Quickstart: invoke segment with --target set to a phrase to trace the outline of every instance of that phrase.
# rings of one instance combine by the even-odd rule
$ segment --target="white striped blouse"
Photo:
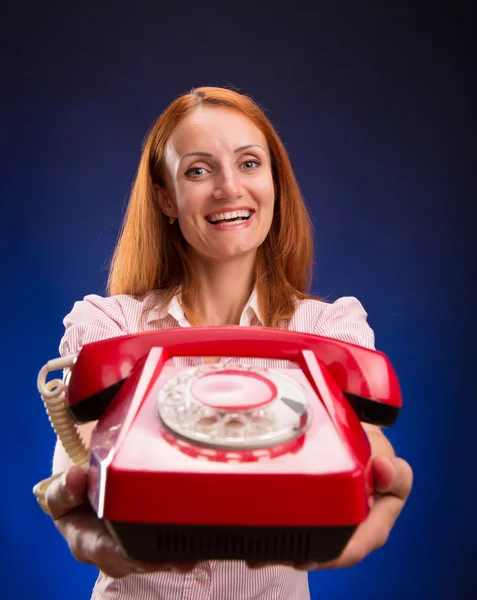
[[[235,600],[306,600],[310,599],[307,573],[284,566],[269,566],[252,570],[242,561],[213,561],[201,562],[191,573],[159,572],[150,574],[132,574],[119,579],[113,579],[100,572],[92,593],[91,600]],[[75,304],[71,312],[64,318],[65,332],[60,344],[61,356],[77,353],[84,344],[112,337],[143,331],[152,331],[160,328],[187,327],[191,326],[186,320],[178,297],[174,298],[167,309],[161,312],[156,308],[158,296],[154,291],[141,301],[125,295],[105,298],[91,294]],[[374,334],[367,322],[367,314],[359,301],[352,297],[343,297],[330,304],[319,300],[305,300],[298,303],[294,316],[282,325],[288,329],[338,339],[374,349]],[[242,313],[240,326],[261,325],[256,293],[253,292]],[[283,361],[260,359],[238,359],[222,358],[221,362],[236,361],[261,367],[279,368],[284,366]],[[54,471],[67,468],[68,458],[57,443],[54,461]],[[178,366],[191,366],[202,363],[202,358],[178,358],[173,361]]]

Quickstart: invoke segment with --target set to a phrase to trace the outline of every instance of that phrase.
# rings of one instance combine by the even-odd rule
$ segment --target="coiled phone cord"
[[[89,453],[76,424],[66,407],[66,397],[67,385],[62,379],[54,379],[47,382],[46,378],[50,372],[62,369],[69,369],[74,365],[76,358],[75,354],[49,361],[39,372],[37,383],[38,389],[45,406],[51,424],[66,452],[75,465],[86,469],[89,462]],[[46,491],[51,483],[62,475],[61,471],[39,482],[34,486],[33,491],[42,509],[48,513],[45,499]]]

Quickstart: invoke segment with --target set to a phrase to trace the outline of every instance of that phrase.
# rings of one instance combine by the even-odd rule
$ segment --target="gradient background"
[[[97,572],[91,567],[76,563],[50,521],[41,513],[30,491],[34,482],[48,475],[55,440],[36,389],[36,374],[46,360],[55,357],[63,330],[62,319],[76,301],[89,293],[103,293],[108,265],[140,154],[142,140],[150,124],[176,96],[198,85],[232,85],[253,96],[266,110],[285,142],[316,226],[316,276],[313,291],[332,300],[344,295],[356,295],[367,309],[379,348],[388,354],[400,377],[406,407],[389,435],[398,453],[409,461],[415,470],[415,488],[386,546],[354,569],[310,574],[312,598],[477,598],[474,560],[477,554],[474,514],[476,492],[475,391],[471,344],[475,336],[475,250],[474,246],[476,182],[472,152],[475,141],[471,17],[458,2],[445,9],[437,3],[357,2],[293,2],[286,4],[235,3],[229,7],[207,3],[110,2],[62,3],[50,0],[41,6],[9,3],[2,20],[1,164],[2,349],[3,417],[0,422],[2,443],[1,598],[88,599]]]

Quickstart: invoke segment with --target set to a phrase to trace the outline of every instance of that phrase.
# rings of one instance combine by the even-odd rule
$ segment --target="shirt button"
[[[197,570],[195,576],[196,579],[199,583],[203,583],[205,580],[205,574],[203,570]]]

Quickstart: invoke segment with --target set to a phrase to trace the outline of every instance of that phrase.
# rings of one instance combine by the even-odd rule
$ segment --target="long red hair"
[[[196,279],[188,257],[186,242],[177,223],[170,226],[167,217],[161,211],[154,192],[154,184],[165,185],[165,146],[173,130],[186,116],[201,106],[225,106],[234,108],[248,117],[264,134],[268,143],[276,192],[275,210],[270,232],[258,251],[254,284],[257,289],[259,308],[264,326],[277,327],[281,320],[290,318],[295,311],[295,301],[309,297],[313,264],[313,236],[311,222],[287,153],[276,131],[259,106],[249,97],[229,89],[210,87],[201,87],[181,96],[171,103],[153,125],[146,137],[141,158],[118,242],[113,255],[108,283],[109,295],[125,294],[140,298],[153,290],[160,290],[161,308],[165,308],[181,286],[181,298],[184,311],[192,324],[194,320],[193,300],[200,284]]]

